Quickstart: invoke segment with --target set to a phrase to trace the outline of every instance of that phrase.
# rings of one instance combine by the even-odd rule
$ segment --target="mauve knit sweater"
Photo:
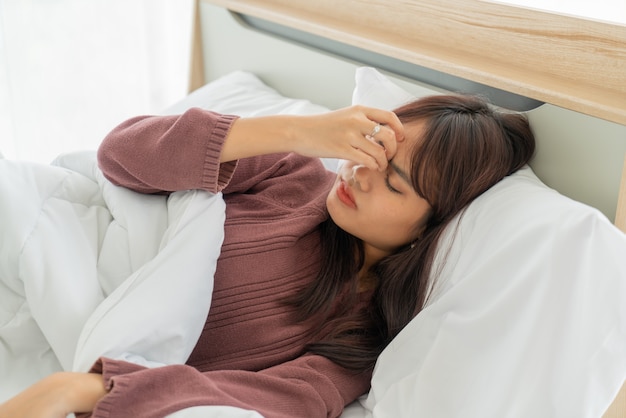
[[[338,417],[346,405],[368,390],[371,375],[367,373],[355,375],[323,357],[305,352],[304,345],[309,341],[305,326],[294,323],[293,310],[283,303],[284,298],[315,278],[319,260],[319,242],[318,225],[327,218],[325,199],[335,175],[326,171],[318,160],[290,154],[262,156],[221,164],[219,160],[222,144],[235,117],[192,108],[182,115],[134,118],[118,126],[105,138],[98,152],[99,166],[112,182],[146,194],[191,189],[202,189],[214,192],[223,191],[226,204],[225,238],[217,266],[212,304],[203,332],[186,365],[174,365],[151,369],[120,361],[102,358],[92,368],[101,373],[109,392],[96,406],[93,417],[162,417],[184,408],[202,405],[229,405],[257,411],[266,417]]]

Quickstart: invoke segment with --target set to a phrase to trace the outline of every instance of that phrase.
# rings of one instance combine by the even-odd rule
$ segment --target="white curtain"
[[[132,116],[158,112],[183,97],[187,93],[193,16],[193,0],[0,0],[0,152],[6,158],[36,161],[47,163],[60,153],[77,150],[96,149],[102,139],[115,125]]]

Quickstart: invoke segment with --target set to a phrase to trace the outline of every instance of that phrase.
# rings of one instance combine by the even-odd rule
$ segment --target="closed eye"
[[[397,189],[392,186],[389,180],[389,175],[386,175],[385,178],[385,182],[386,186],[390,191],[394,193],[401,194],[401,192]]]

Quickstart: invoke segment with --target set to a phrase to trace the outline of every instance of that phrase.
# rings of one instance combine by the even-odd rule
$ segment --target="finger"
[[[370,134],[368,135],[366,135],[366,137],[370,137],[372,138],[376,136],[380,131],[382,129],[382,125],[379,123],[375,123],[375,124]]]
[[[386,160],[391,160],[395,155],[397,151],[397,142],[395,132],[386,126],[382,126],[378,134],[370,139],[385,149]]]
[[[379,145],[367,140],[363,136],[351,143],[351,146],[343,150],[342,154],[342,158],[364,166],[373,170],[381,170],[381,163],[386,169],[387,161],[384,157],[385,154],[383,148]],[[379,154],[378,159],[371,154],[378,152]]]
[[[388,161],[387,152],[384,146],[373,137],[368,134],[364,137],[360,138],[357,143],[353,144],[353,147],[370,156],[376,163],[376,169],[381,170],[386,169]]]
[[[346,159],[355,163],[366,167],[373,170],[381,170],[379,165],[379,161],[369,154],[358,148],[353,148],[346,154]]]
[[[396,141],[402,141],[404,138],[404,128],[402,124],[396,114],[390,111],[380,109],[370,108],[366,108],[365,111],[367,117],[371,120],[387,127],[393,131],[395,136]]]

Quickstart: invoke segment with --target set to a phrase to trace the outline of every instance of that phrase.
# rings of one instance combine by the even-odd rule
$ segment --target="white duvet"
[[[52,165],[41,165],[0,159],[0,402],[49,373],[60,370],[86,371],[100,355],[124,359],[149,366],[184,362],[193,348],[204,323],[210,304],[215,264],[223,238],[224,204],[222,196],[200,191],[177,192],[168,197],[142,195],[113,185],[106,180],[96,166],[94,153],[79,153],[61,157]],[[225,407],[214,409],[216,416],[246,416],[247,412]],[[190,408],[186,417],[203,408]]]

